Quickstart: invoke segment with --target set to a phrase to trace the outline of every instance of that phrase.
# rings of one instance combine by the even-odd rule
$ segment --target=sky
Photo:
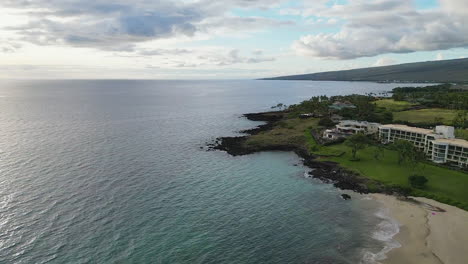
[[[411,62],[463,58],[468,57],[468,0],[310,0],[300,1],[278,0],[0,0],[0,79],[246,79],[388,65]]]

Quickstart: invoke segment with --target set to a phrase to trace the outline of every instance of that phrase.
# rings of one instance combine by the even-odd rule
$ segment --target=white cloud
[[[281,2],[281,0],[273,1],[259,0],[255,1],[239,0],[215,1],[202,0],[188,1],[178,1],[162,0],[158,1],[140,0],[39,0],[20,1],[16,0],[3,0],[2,4],[13,10],[23,10],[28,22],[7,27],[8,30],[20,36],[22,40],[39,45],[61,45],[96,48],[106,50],[129,50],[134,48],[135,44],[152,40],[176,38],[192,38],[197,34],[227,34],[244,31],[249,32],[270,27],[275,27],[283,25],[293,25],[292,21],[282,21],[260,17],[251,17],[227,16],[228,11],[234,7],[243,8],[253,7],[258,8],[269,8],[268,4],[273,4]]]
[[[23,46],[19,43],[14,41],[4,40],[6,39],[0,39],[0,53],[11,53],[15,52],[21,48]]]
[[[391,58],[385,57],[381,58],[379,58],[372,66],[378,67],[381,66],[385,66],[392,65],[397,63],[397,61]]]
[[[343,27],[336,33],[323,33],[303,36],[293,43],[292,47],[298,54],[331,59],[349,59],[374,56],[387,53],[406,53],[420,51],[442,50],[460,47],[468,47],[468,1],[462,0],[441,0],[442,8],[435,10],[417,11],[410,1],[390,0],[360,0],[345,4],[337,5],[327,8],[323,6],[303,11],[304,14],[314,13],[324,17],[346,21]]]
[[[439,53],[437,54],[435,59],[438,60],[444,60],[444,57],[442,53]]]
[[[116,52],[114,56],[139,58],[143,60],[151,61],[154,63],[150,63],[151,67],[188,68],[193,68],[201,66],[225,66],[237,64],[256,64],[258,63],[274,61],[276,58],[269,56],[265,56],[261,50],[253,51],[250,56],[242,55],[240,50],[236,49],[231,49],[215,46],[208,47],[202,47],[182,49],[145,49],[127,52]]]

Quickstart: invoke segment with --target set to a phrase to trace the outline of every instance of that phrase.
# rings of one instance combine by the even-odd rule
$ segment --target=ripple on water
[[[282,102],[289,105],[314,95],[332,95],[386,91],[394,86],[389,84],[317,82],[226,81],[38,81],[0,83],[0,95],[8,96],[0,105],[0,238],[0,259],[7,263],[139,263],[151,261],[159,263],[357,263],[363,249],[370,243],[373,219],[356,201],[343,202],[332,186],[304,178],[305,167],[291,165],[301,162],[293,153],[264,153],[234,158],[224,153],[200,151],[199,145],[217,136],[236,135],[235,131],[251,127],[257,124],[238,117],[243,113],[268,110],[270,106]]]

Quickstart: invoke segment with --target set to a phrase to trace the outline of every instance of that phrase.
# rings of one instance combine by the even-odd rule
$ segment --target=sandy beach
[[[425,198],[417,198],[413,197],[414,201],[407,201],[401,200],[395,197],[381,194],[372,194],[373,198],[380,202],[389,209],[391,216],[399,222],[400,232],[394,237],[402,246],[392,250],[387,254],[387,258],[381,262],[387,264],[430,264],[434,263],[439,264],[462,264],[467,263],[468,257],[468,212],[458,208]]]

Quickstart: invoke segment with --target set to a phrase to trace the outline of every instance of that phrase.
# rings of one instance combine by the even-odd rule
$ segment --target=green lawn
[[[406,101],[396,101],[392,99],[383,99],[375,102],[375,103],[378,107],[382,107],[385,108],[390,111],[395,112],[402,111],[407,109],[411,107],[417,105]]]
[[[443,123],[449,125],[451,124],[457,112],[454,110],[435,108],[428,109],[413,110],[398,112],[394,112],[393,120],[405,121],[417,124],[418,123],[434,123],[436,120],[436,118],[441,118]]]
[[[368,178],[373,179],[388,184],[397,184],[403,186],[409,186],[407,178],[414,173],[425,176],[429,180],[423,194],[422,195],[445,202],[444,199],[449,198],[454,201],[462,203],[461,207],[468,208],[468,192],[466,188],[468,187],[468,174],[458,171],[435,166],[428,163],[421,164],[414,170],[410,167],[406,165],[397,165],[397,152],[386,149],[383,158],[377,162],[373,156],[375,147],[369,147],[363,150],[359,151],[357,155],[360,161],[350,161],[351,157],[351,152],[349,148],[343,144],[326,147],[335,151],[345,151],[346,153],[339,157],[329,157],[323,159],[335,161],[339,163],[346,168],[355,171]]]
[[[335,149],[324,146],[319,145],[314,138],[309,130],[305,131],[305,137],[307,141],[308,147],[309,152],[320,156],[339,156],[344,154],[344,150]]]

